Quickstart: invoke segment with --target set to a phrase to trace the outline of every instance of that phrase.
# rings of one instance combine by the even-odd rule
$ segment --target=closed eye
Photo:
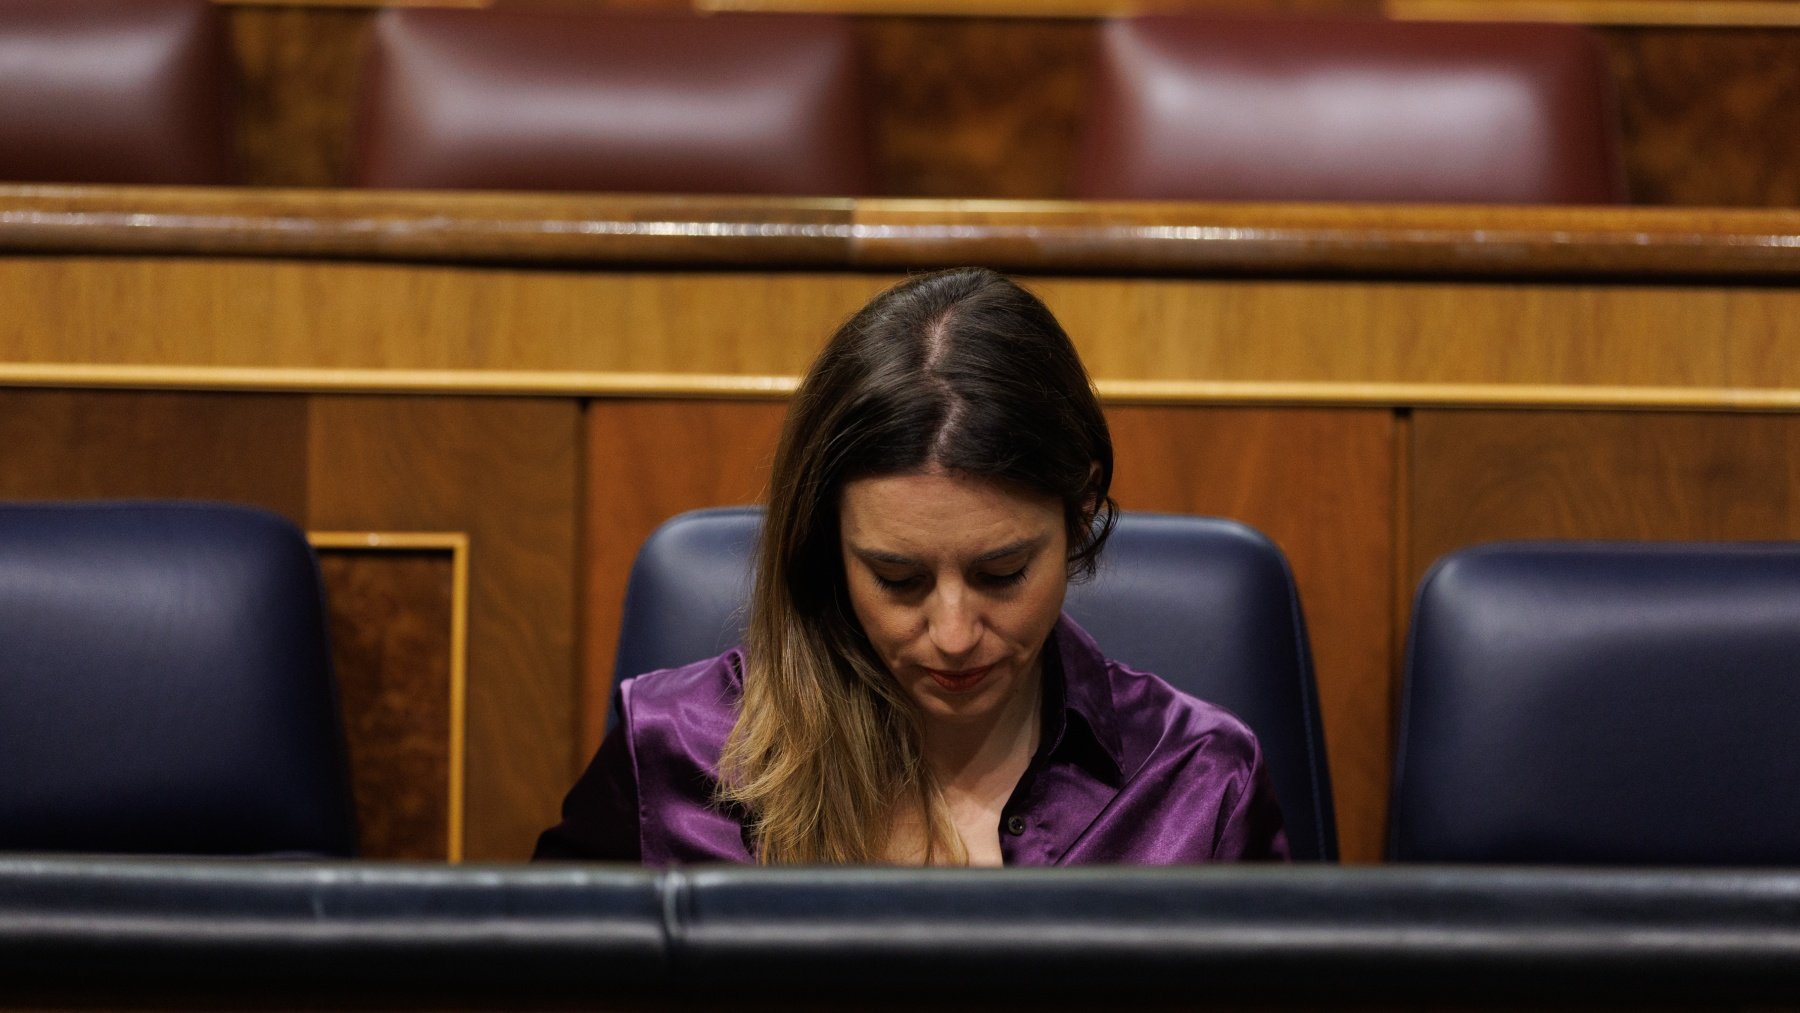
[[[891,579],[871,570],[871,573],[879,587],[887,591],[895,593],[904,593],[919,589],[924,578],[916,575],[903,578]]]
[[[1027,575],[1029,567],[1023,566],[1016,570],[1004,573],[983,573],[978,576],[981,582],[991,588],[1002,589],[1014,586],[1022,582]]]

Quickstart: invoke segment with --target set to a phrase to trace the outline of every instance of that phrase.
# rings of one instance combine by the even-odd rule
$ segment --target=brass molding
[[[248,391],[253,392],[437,394],[598,398],[675,398],[785,400],[798,386],[798,376],[760,375],[468,370],[349,369],[0,363],[0,387],[48,387]],[[1104,401],[1117,404],[1274,405],[1366,407],[1473,407],[1715,410],[1720,411],[1800,411],[1800,388],[1623,385],[1314,381],[1217,381],[1102,378],[1095,385]],[[362,548],[402,546],[357,544]]]
[[[67,363],[34,363],[0,362],[0,387],[58,387],[289,392],[549,395],[608,397],[686,396],[761,399],[785,399],[797,386],[797,376],[498,370],[337,369],[302,367],[161,366]]]

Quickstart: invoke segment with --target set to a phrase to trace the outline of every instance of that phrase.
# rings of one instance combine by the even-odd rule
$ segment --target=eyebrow
[[[979,555],[970,562],[977,565],[1009,557],[1038,548],[1047,540],[1048,535],[1039,535],[1014,542]],[[919,561],[911,557],[876,549],[852,545],[851,551],[866,562],[905,566],[919,565]]]

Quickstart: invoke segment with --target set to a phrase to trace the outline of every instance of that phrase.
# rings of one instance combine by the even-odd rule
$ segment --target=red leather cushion
[[[0,5],[0,180],[25,182],[148,183],[229,183],[233,176],[229,45],[222,15],[208,0],[8,0]]]
[[[382,187],[638,191],[705,193],[858,194],[870,190],[861,84],[850,26],[840,19],[791,16],[715,16],[394,10],[380,16],[366,79],[357,182]]]
[[[1569,26],[1147,17],[1104,26],[1087,134],[1078,161],[1076,193],[1086,198],[1241,200],[1409,201],[1503,203],[1605,203],[1625,200],[1616,104],[1598,43],[1588,32]]]

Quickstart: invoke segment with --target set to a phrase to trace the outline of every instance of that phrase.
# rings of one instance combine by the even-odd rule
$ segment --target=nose
[[[934,597],[927,618],[928,634],[934,647],[947,659],[954,661],[964,659],[975,649],[980,639],[980,618],[969,596],[958,587],[940,588]]]

